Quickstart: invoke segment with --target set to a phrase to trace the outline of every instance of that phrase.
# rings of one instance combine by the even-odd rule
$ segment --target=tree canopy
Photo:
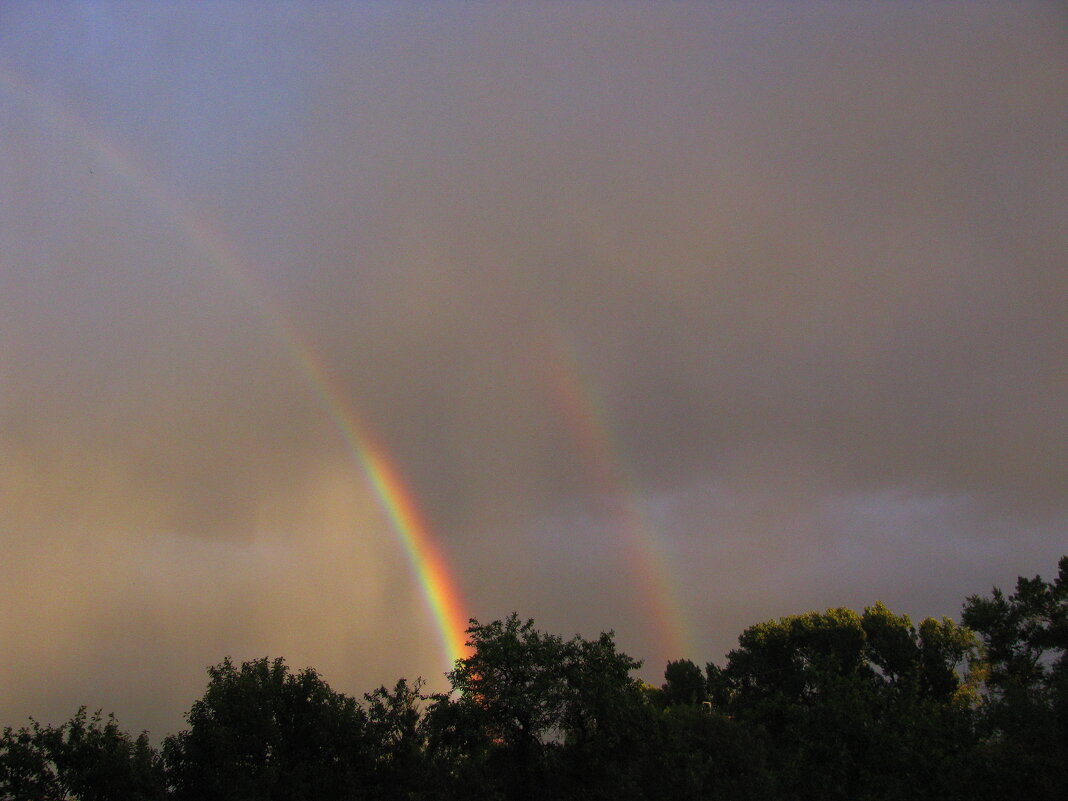
[[[1068,556],[1053,581],[1021,577],[1010,595],[998,589],[966,599],[961,621],[927,618],[917,625],[878,602],[860,612],[838,607],[762,621],[745,629],[721,666],[682,658],[667,663],[661,687],[644,684],[635,677],[641,663],[618,649],[612,631],[590,639],[549,634],[515,614],[485,624],[473,619],[467,631],[470,653],[448,672],[451,692],[425,696],[421,681],[402,679],[356,698],[333,690],[312,667],[293,672],[280,657],[210,666],[205,692],[189,709],[186,729],[165,738],[157,751],[145,733],[131,737],[113,718],[80,710],[67,723],[4,728],[0,741],[0,801],[200,801],[403,799],[584,799],[766,799],[788,801],[942,799],[1063,799],[1068,787]]]
[[[981,726],[984,734],[982,769],[985,783],[1009,795],[1022,792],[1031,797],[1052,797],[1068,788],[1068,556],[1060,558],[1057,578],[1047,583],[1040,576],[1019,578],[1011,596],[995,586],[989,596],[970,595],[963,608],[962,621],[980,637],[984,648],[986,676],[983,689]]]
[[[311,667],[293,674],[282,659],[263,658],[235,665],[229,658],[208,669],[209,681],[204,697],[194,703],[188,715],[189,728],[164,740],[163,751],[175,799],[233,801],[340,798],[360,787],[367,771],[366,737],[367,715],[355,699],[333,691]]]

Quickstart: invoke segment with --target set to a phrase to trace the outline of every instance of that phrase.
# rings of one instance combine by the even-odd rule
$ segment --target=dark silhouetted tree
[[[989,596],[970,596],[964,605],[962,619],[982,639],[988,666],[986,681],[983,758],[979,760],[982,786],[993,788],[1006,797],[1017,793],[1032,799],[1051,799],[1068,797],[1068,556],[1060,558],[1058,576],[1050,583],[1038,577],[1018,579],[1014,593],[1008,596],[996,586]]]
[[[311,667],[293,675],[281,659],[262,658],[236,666],[228,659],[208,670],[210,678],[204,697],[194,703],[188,715],[189,729],[166,739],[162,748],[176,799],[193,801],[304,801],[350,798],[367,789],[371,764],[366,735],[367,717],[355,699],[333,691]]]
[[[607,764],[609,758],[619,761],[633,740],[635,713],[647,705],[639,683],[629,674],[641,664],[617,650],[611,632],[589,642],[577,636],[570,641],[536,630],[532,620],[522,621],[515,615],[484,625],[473,619],[468,632],[472,655],[459,661],[449,677],[458,696],[453,702],[440,698],[430,714],[437,722],[437,740],[481,744],[484,788],[494,787],[508,798],[559,797],[583,783],[589,798],[592,786],[607,786],[599,778],[613,775]],[[460,733],[456,724],[478,727],[481,733]],[[440,722],[451,722],[451,730]]]
[[[229,659],[208,669],[209,686],[187,715],[189,728],[164,740],[161,758],[143,734],[135,739],[99,713],[90,717],[83,709],[61,726],[30,725],[4,729],[0,741],[0,801],[311,801],[443,801],[460,797],[477,801],[617,801],[730,799],[772,801],[893,801],[1016,798],[1045,801],[1068,796],[1068,556],[1054,581],[1020,578],[1015,591],[968,598],[960,625],[946,618],[923,620],[919,625],[877,603],[860,613],[841,608],[784,617],[747,627],[722,667],[709,662],[703,672],[688,658],[667,663],[661,688],[634,679],[640,663],[618,650],[611,631],[591,640],[544,633],[516,614],[484,625],[473,619],[467,633],[471,653],[448,674],[452,692],[424,697],[420,680],[383,686],[357,700],[332,690],[311,667],[293,674],[281,659],[259,659],[236,665]]]
[[[412,686],[402,677],[390,691],[384,685],[371,693],[365,694],[367,723],[366,728],[366,739],[372,762],[371,798],[418,798],[432,777],[426,757],[421,706],[426,699],[420,693],[422,682],[417,679]]]
[[[737,801],[768,801],[773,798],[774,780],[768,769],[764,743],[750,727],[702,705],[681,704],[665,708],[651,721],[645,733],[645,746],[637,753],[635,771],[642,790],[640,797],[650,799],[671,799],[675,801],[702,801],[706,799],[722,798]]]
[[[144,733],[135,738],[119,728],[113,716],[103,717],[99,711],[90,717],[83,706],[71,720],[59,726],[43,726],[35,721],[17,730],[6,728],[0,738],[0,799],[7,801],[106,801],[119,798],[134,801],[149,801],[165,798],[165,785],[161,761]]]
[[[977,648],[973,635],[948,620],[925,620],[918,632],[906,616],[896,616],[879,603],[861,614],[842,608],[787,617],[753,626],[743,632],[723,671],[709,667],[710,694],[742,723],[764,733],[771,765],[783,796],[805,799],[910,798],[951,798],[956,790],[946,775],[946,766],[958,763],[970,747],[974,697],[966,681]]]
[[[700,704],[706,700],[707,694],[706,680],[699,667],[690,660],[684,659],[677,661],[668,661],[664,674],[665,682],[662,686],[664,704],[670,706]]]

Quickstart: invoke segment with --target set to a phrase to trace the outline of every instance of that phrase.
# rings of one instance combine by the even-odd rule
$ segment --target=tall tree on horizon
[[[1010,793],[1025,792],[1034,799],[1063,798],[1068,791],[1068,555],[1059,560],[1057,577],[1048,583],[1039,576],[1018,578],[1014,592],[1009,596],[995,586],[989,596],[970,595],[964,605],[961,619],[981,637],[988,668],[985,686],[985,736],[983,771],[986,783]]]

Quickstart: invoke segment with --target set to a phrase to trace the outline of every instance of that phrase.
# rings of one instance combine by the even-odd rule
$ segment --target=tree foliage
[[[661,686],[663,703],[667,706],[692,705],[704,703],[708,693],[706,680],[701,670],[695,663],[688,659],[682,659],[668,662],[664,673],[665,683]]]
[[[963,609],[962,621],[980,636],[985,652],[987,674],[985,683],[983,724],[985,733],[983,768],[984,783],[1008,794],[1024,792],[1031,798],[1062,798],[1068,790],[1068,598],[1068,557],[1060,558],[1058,576],[1049,583],[1038,576],[1018,579],[1015,591],[1009,596],[995,586],[989,596],[970,596]]]
[[[1068,797],[1068,556],[1053,581],[1020,577],[1014,592],[968,597],[960,624],[945,617],[914,623],[878,602],[859,613],[843,607],[788,616],[749,626],[723,664],[668,661],[660,688],[641,683],[633,676],[641,663],[618,650],[611,631],[590,639],[546,633],[517,615],[468,628],[469,654],[448,673],[452,692],[425,696],[420,681],[401,680],[355,698],[335,691],[311,668],[292,673],[283,660],[263,658],[237,664],[228,658],[208,669],[208,686],[187,714],[188,729],[166,738],[158,752],[145,734],[130,736],[112,718],[80,710],[67,723],[6,728],[0,737],[0,801],[213,801],[447,799],[596,801],[734,799],[797,801],[1027,798],[1034,801]]]
[[[341,798],[361,788],[368,774],[369,756],[366,751],[367,715],[354,698],[333,691],[311,667],[292,674],[282,659],[263,658],[236,665],[229,658],[208,669],[210,679],[204,697],[194,703],[188,717],[189,729],[164,740],[163,752],[176,799],[232,801],[303,800]]]
[[[434,713],[440,719],[463,720],[480,731],[483,757],[482,785],[505,797],[528,798],[548,793],[559,796],[561,775],[574,777],[574,760],[579,753],[586,766],[601,765],[611,749],[618,756],[627,741],[628,716],[645,702],[639,682],[630,675],[641,663],[616,650],[612,633],[602,633],[597,640],[585,640],[578,636],[568,641],[535,628],[532,620],[521,621],[515,612],[508,618],[483,625],[473,618],[468,631],[471,656],[458,661],[449,678],[458,696],[454,703],[440,698]]]
[[[82,706],[71,720],[59,726],[45,726],[33,720],[19,729],[5,728],[0,739],[0,800],[5,801],[57,801],[68,799],[83,801],[104,801],[121,798],[133,801],[151,801],[165,797],[162,767],[157,753],[151,748],[146,732],[134,738],[119,728],[114,716],[103,717],[99,711],[90,717]]]
[[[942,764],[952,763],[969,744],[971,719],[970,670],[977,657],[975,636],[948,620],[925,619],[917,630],[906,615],[895,615],[879,602],[860,614],[844,607],[786,617],[753,626],[743,632],[724,669],[708,668],[709,690],[731,715],[762,732],[781,792],[789,797],[823,799],[910,797],[919,785],[930,788]]]

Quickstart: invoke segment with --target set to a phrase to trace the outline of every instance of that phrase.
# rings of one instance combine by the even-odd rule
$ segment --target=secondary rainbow
[[[0,67],[0,86],[8,95],[21,100],[76,137],[81,144],[152,201],[161,212],[267,321],[282,346],[288,351],[312,391],[317,395],[341,434],[350,455],[365,476],[404,549],[440,637],[442,652],[449,668],[469,651],[465,644],[467,623],[457,580],[406,482],[382,442],[374,434],[340,386],[334,380],[326,363],[257,278],[255,270],[222,235],[127,152],[96,132],[88,123],[48,99],[10,72]]]
[[[562,325],[547,327],[545,348],[549,387],[568,426],[575,436],[582,455],[593,478],[596,491],[611,504],[630,556],[641,598],[651,615],[660,654],[663,659],[678,659],[693,654],[694,643],[689,624],[671,580],[670,560],[646,517],[634,499],[637,495],[635,484],[622,466],[619,448],[614,445],[606,412],[593,385],[585,378],[575,351],[564,335]]]

